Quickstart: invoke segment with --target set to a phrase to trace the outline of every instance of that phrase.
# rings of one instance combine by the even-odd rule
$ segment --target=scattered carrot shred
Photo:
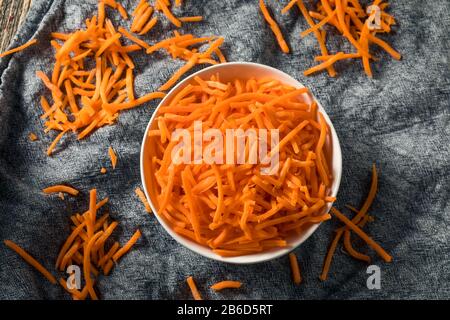
[[[321,48],[321,64],[313,67],[304,71],[305,76],[327,69],[331,77],[336,74],[333,67],[336,62],[345,59],[361,59],[365,73],[368,77],[372,77],[372,73],[370,61],[375,59],[370,53],[370,43],[378,45],[395,59],[400,60],[402,55],[396,51],[376,35],[381,34],[386,34],[391,32],[391,26],[395,24],[395,19],[390,15],[385,12],[388,3],[377,0],[373,1],[372,6],[376,6],[379,8],[380,24],[369,24],[374,17],[374,12],[369,13],[365,10],[359,0],[347,1],[339,0],[327,1],[315,1],[315,11],[308,10],[302,0],[292,0],[282,9],[282,13],[286,13],[296,4],[303,16],[310,26],[308,30],[302,31],[301,36],[303,37],[310,33],[314,33]],[[325,38],[322,34],[324,25],[333,26],[355,49],[356,53],[346,53],[340,52],[336,54],[328,54],[325,42]],[[315,24],[313,18],[320,21]]]
[[[109,214],[105,214],[97,219],[97,211],[108,201],[108,197],[98,202],[96,189],[91,189],[90,196],[89,209],[82,214],[77,214],[73,216],[71,220],[74,224],[71,233],[62,246],[56,260],[56,268],[63,272],[68,265],[67,261],[72,260],[83,269],[84,280],[85,284],[83,289],[68,289],[67,284],[65,279],[60,279],[60,283],[63,288],[71,294],[74,299],[83,300],[89,297],[95,300],[99,298],[94,286],[95,279],[99,274],[100,268],[104,275],[108,275],[119,258],[128,252],[141,235],[138,229],[131,239],[121,248],[119,243],[115,242],[107,249],[107,241],[115,229],[118,225],[117,221],[108,222]]]
[[[107,172],[107,169],[103,167],[100,169],[100,171],[103,175],[104,174]]]
[[[26,262],[32,266],[48,279],[52,284],[56,284],[57,282],[55,277],[44,267],[36,260],[24,250],[19,246],[17,244],[10,240],[4,240],[4,244],[8,247],[14,251],[23,258]]]
[[[119,3],[117,5],[117,9],[122,17],[123,19],[128,20],[128,15],[124,7]]]
[[[44,189],[42,191],[47,194],[64,192],[65,193],[75,196],[77,196],[79,192],[78,190],[72,187],[67,186],[63,185],[53,185],[55,186],[51,186]]]
[[[186,281],[191,291],[192,295],[195,301],[196,300],[202,300],[201,296],[199,292],[192,276],[189,276]]]
[[[141,236],[141,233],[138,229],[129,240],[122,248],[118,249],[116,253],[113,255],[112,259],[116,262],[125,254],[126,254],[137,241]]]
[[[210,287],[215,291],[220,291],[224,289],[231,288],[240,288],[242,285],[242,283],[238,281],[224,280],[226,281],[221,281],[214,284]]]
[[[0,54],[0,58],[1,58],[8,55],[21,51],[34,44],[38,42],[37,41],[36,39],[33,39],[28,42],[22,45],[15,48],[13,48]]]
[[[302,279],[301,278],[300,269],[298,263],[297,257],[296,257],[295,253],[291,252],[290,254],[289,252],[289,258],[291,269],[293,281],[296,285],[300,284]]]
[[[177,27],[180,28],[182,24],[180,20],[176,17],[173,14],[168,7],[165,2],[160,0],[156,0],[156,2],[161,9],[164,14],[172,24],[173,24]]]
[[[135,192],[136,194],[144,205],[146,212],[151,213],[152,211],[148,201],[144,193],[139,186],[135,190]]]
[[[281,49],[284,53],[289,53],[289,48],[284,38],[278,25],[274,19],[273,19],[268,10],[264,2],[264,0],[259,0],[259,3],[260,9],[266,21],[269,25],[273,32]]]
[[[108,149],[108,153],[110,158],[113,169],[115,169],[117,164],[117,156],[115,152],[112,147],[109,147]]]
[[[182,22],[199,22],[203,20],[203,17],[201,16],[192,16],[188,17],[181,17],[178,19]]]
[[[37,135],[31,132],[28,137],[30,137],[28,138],[32,141],[34,141],[38,140],[38,137],[36,136]]]

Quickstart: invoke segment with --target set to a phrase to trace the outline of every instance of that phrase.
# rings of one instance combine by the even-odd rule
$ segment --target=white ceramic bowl
[[[196,243],[191,240],[176,233],[157,212],[156,208],[153,201],[155,195],[149,193],[150,188],[146,188],[152,181],[149,165],[150,159],[148,155],[149,149],[147,142],[148,130],[157,128],[154,120],[158,112],[158,109],[173,97],[178,92],[191,82],[196,75],[204,79],[209,78],[214,74],[219,73],[221,81],[230,81],[236,78],[244,79],[253,77],[257,78],[270,77],[297,88],[305,87],[302,84],[287,74],[274,68],[261,64],[245,62],[230,62],[209,67],[196,72],[179,83],[172,89],[160,103],[151,117],[144,136],[141,149],[140,166],[142,182],[145,194],[156,217],[165,230],[179,243],[191,250],[205,257],[224,262],[239,264],[248,264],[262,262],[274,259],[288,253],[301,244],[318,228],[319,224],[314,224],[304,230],[301,234],[292,236],[288,240],[288,247],[282,248],[276,248],[258,253],[234,257],[222,257],[216,254],[209,248]],[[342,158],[340,144],[334,128],[328,116],[320,103],[316,100],[320,111],[323,115],[327,122],[331,133],[331,139],[328,137],[325,145],[325,152],[333,175],[333,179],[331,189],[331,196],[336,196],[339,188],[342,171]],[[311,102],[311,96],[305,94],[305,98]],[[331,203],[323,210],[329,212]]]

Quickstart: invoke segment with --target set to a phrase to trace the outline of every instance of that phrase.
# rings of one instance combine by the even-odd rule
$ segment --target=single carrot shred
[[[108,149],[108,154],[110,158],[113,169],[115,169],[117,164],[117,156],[113,148],[110,146]]]
[[[221,281],[214,284],[210,287],[215,291],[220,291],[224,289],[231,288],[240,288],[242,285],[242,283],[238,281],[224,280],[226,281]]]
[[[289,48],[285,40],[278,25],[274,19],[273,19],[268,10],[264,2],[264,0],[259,0],[259,3],[260,9],[266,21],[269,25],[273,32],[281,49],[284,53],[289,53]]]
[[[180,28],[182,24],[180,20],[173,15],[173,14],[168,7],[165,2],[160,0],[156,0],[156,2],[161,9],[164,14],[172,24],[173,24],[177,27]]]
[[[23,258],[26,262],[32,266],[48,279],[52,284],[56,284],[57,282],[55,277],[44,267],[36,260],[24,250],[19,246],[17,244],[10,240],[4,240],[4,244],[8,247],[14,251]]]
[[[101,127],[115,123],[119,115],[119,111],[136,107],[151,100],[164,97],[163,93],[155,92],[139,97],[135,97],[132,91],[134,79],[132,69],[136,67],[129,53],[150,46],[121,27],[117,31],[111,20],[107,16],[106,6],[113,8],[125,19],[129,17],[122,5],[114,0],[103,0],[98,2],[98,14],[86,20],[86,27],[69,33],[52,33],[51,36],[59,41],[52,40],[51,44],[55,50],[55,61],[51,75],[51,80],[42,70],[35,73],[49,90],[52,100],[51,104],[45,97],[41,97],[41,103],[44,113],[40,118],[45,119],[45,132],[55,130],[60,132],[46,152],[50,155],[58,142],[64,134],[70,131],[78,135],[78,139],[82,139]],[[150,30],[153,25],[145,25],[147,17],[143,16],[139,23]],[[126,46],[122,44],[125,37],[138,44]],[[124,95],[122,88],[126,85],[128,95]],[[123,65],[129,68],[125,73]],[[94,68],[90,69],[92,64]]]
[[[28,136],[29,138],[29,140],[34,141],[38,140],[38,137],[36,136],[37,135],[31,132]]]
[[[186,281],[191,291],[192,295],[195,301],[196,300],[202,300],[201,296],[199,292],[192,276],[189,276]]]
[[[22,45],[15,48],[13,48],[0,54],[0,58],[1,58],[8,55],[21,51],[34,44],[38,42],[37,41],[36,39],[33,39],[28,42]]]
[[[122,248],[118,249],[116,253],[112,256],[112,259],[116,262],[125,254],[126,254],[137,241],[141,236],[141,234],[140,230],[137,230],[124,246]]]
[[[141,187],[137,187],[135,190],[135,192],[136,194],[144,205],[146,212],[151,213],[152,211],[148,201],[144,193],[140,188]]]
[[[302,279],[301,278],[300,269],[298,263],[297,257],[296,257],[295,253],[291,252],[289,255],[289,258],[291,269],[293,281],[297,285],[301,283]]]
[[[75,188],[64,185],[55,185],[43,189],[42,191],[47,194],[64,192],[65,193],[75,196],[77,196],[79,193],[80,192],[76,189]]]

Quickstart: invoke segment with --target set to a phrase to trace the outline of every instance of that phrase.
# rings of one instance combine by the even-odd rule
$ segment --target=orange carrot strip
[[[201,296],[199,292],[192,276],[190,276],[187,278],[187,282],[193,296],[194,300],[202,300]]]
[[[224,289],[231,288],[240,288],[242,285],[242,283],[238,281],[233,281],[227,280],[225,281],[221,281],[214,284],[210,287],[215,291],[220,291]]]
[[[141,236],[141,234],[140,230],[137,230],[124,246],[121,248],[113,255],[112,259],[116,262],[125,254],[126,254],[137,241]]]
[[[126,71],[126,87],[128,99],[129,101],[133,101],[135,100],[133,88],[133,69],[128,68]]]
[[[98,298],[94,290],[93,286],[93,282],[91,276],[91,250],[96,240],[101,236],[103,232],[99,231],[94,235],[92,236],[84,247],[83,262],[83,266],[84,278],[86,283],[87,289],[90,295],[93,300],[98,300]]]
[[[113,35],[105,41],[103,43],[96,53],[96,57],[97,57],[101,56],[103,52],[107,50],[111,45],[120,39],[121,35],[120,33],[117,33]]]
[[[371,260],[370,257],[355,250],[352,245],[351,242],[351,235],[349,230],[345,230],[344,239],[344,246],[346,250],[350,255],[351,256],[358,260],[365,261],[366,263],[370,263]]]
[[[66,129],[56,136],[56,137],[50,145],[47,150],[47,155],[49,156],[51,155],[53,151],[56,146],[56,145],[62,137],[67,131],[67,129]]]
[[[64,95],[63,94],[58,87],[53,84],[45,74],[41,71],[37,71],[36,74],[43,82],[46,87],[56,94],[57,97],[60,98]]]
[[[192,16],[188,17],[181,17],[178,19],[182,22],[199,22],[203,20],[203,17],[201,16]]]
[[[119,27],[118,31],[127,38],[132,41],[144,48],[148,50],[151,47],[146,42],[140,39],[133,35],[123,28],[121,27]]]
[[[285,53],[289,53],[289,48],[286,42],[285,41],[280,29],[278,25],[273,18],[272,18],[265,5],[264,0],[259,0],[259,3],[260,9],[267,23],[268,23],[274,34],[282,51]]]
[[[148,33],[156,24],[158,20],[158,18],[156,17],[154,17],[147,22],[147,23],[142,29],[139,33],[139,35],[144,35]]]
[[[367,35],[368,40],[376,44],[382,48],[388,53],[395,59],[397,60],[401,60],[401,54],[396,51],[384,41],[369,33]]]
[[[297,2],[297,0],[292,0],[281,10],[282,14],[283,14],[287,13]]]
[[[157,3],[166,17],[170,20],[169,21],[177,27],[181,27],[182,24],[180,20],[174,16],[170,10],[164,2],[160,0],[157,0]]]
[[[151,213],[152,211],[147,199],[143,191],[138,187],[135,190],[135,192],[136,194],[144,205],[146,212]]]
[[[341,52],[339,52],[339,53],[333,56],[329,59],[326,61],[307,70],[302,73],[306,76],[307,76],[313,73],[323,70],[332,65],[337,61],[343,57],[341,56],[345,55]]]
[[[298,263],[297,257],[296,257],[295,253],[291,252],[289,255],[290,264],[292,273],[293,281],[296,284],[300,284],[302,279],[301,280],[300,269]]]
[[[36,39],[33,39],[24,44],[15,48],[9,50],[0,54],[0,58],[1,58],[8,55],[21,51],[34,44],[38,42],[37,41]]]
[[[111,148],[113,147],[109,147],[108,149],[108,153],[110,158],[113,169],[115,169],[116,165],[117,165],[117,156],[113,149]]]
[[[60,251],[56,261],[56,268],[59,268],[61,262],[64,256],[69,249],[73,242],[83,229],[87,223],[83,221],[74,229],[68,238],[67,238]]]
[[[331,212],[349,228],[362,238],[365,242],[381,256],[386,262],[390,262],[392,261],[392,257],[377,243],[363,231],[339,211],[336,208],[332,207]]]
[[[19,246],[15,243],[9,240],[4,240],[4,244],[8,247],[14,251],[23,258],[26,262],[32,266],[48,279],[52,284],[56,284],[57,282],[55,277],[44,267],[36,260],[24,250]]]
[[[28,137],[30,137],[28,138],[32,141],[34,141],[38,140],[38,138],[35,134],[31,132]]]
[[[335,251],[338,243],[343,234],[344,230],[345,229],[339,229],[336,234],[328,250],[324,263],[321,275],[319,276],[320,280],[325,281],[327,278],[329,270],[333,257]]]
[[[158,89],[162,91],[163,91],[167,90],[173,86],[179,79],[195,65],[199,57],[199,54],[194,54],[185,65],[175,72],[169,80]]]
[[[297,6],[306,20],[310,27],[314,27],[315,24],[304,4],[302,0],[298,0],[297,2]],[[325,42],[325,34],[324,32],[322,33],[315,29],[314,33],[317,39],[322,55],[327,55],[328,51]],[[333,66],[331,65],[327,67],[328,74],[332,77],[336,77],[336,71],[335,71]]]
[[[70,194],[74,196],[78,195],[79,191],[74,188],[68,186],[62,185],[53,185],[55,186],[51,186],[44,189],[42,191],[47,194],[53,193],[57,193],[62,192]]]
[[[99,260],[98,265],[103,268],[105,263],[110,260],[115,253],[116,253],[120,246],[119,242],[115,242],[107,253]]]
[[[319,23],[309,29],[304,31],[301,33],[301,37],[304,37],[310,33],[315,31],[318,30],[332,19],[335,17],[336,13],[336,11],[333,11],[333,14],[328,16],[320,21]]]
[[[124,7],[119,3],[117,3],[117,9],[124,20],[128,20],[128,15]]]

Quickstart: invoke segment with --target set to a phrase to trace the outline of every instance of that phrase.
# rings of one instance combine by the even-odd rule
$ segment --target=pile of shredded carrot
[[[73,299],[78,300],[84,300],[89,296],[93,299],[99,299],[94,287],[94,278],[98,277],[101,269],[104,275],[108,275],[113,267],[123,255],[127,253],[138,240],[141,236],[140,230],[136,231],[126,244],[121,247],[118,241],[111,243],[110,237],[118,225],[116,221],[109,222],[109,213],[104,213],[101,217],[97,217],[98,210],[108,202],[108,197],[98,202],[96,189],[90,190],[90,198],[89,209],[82,214],[76,213],[70,217],[73,224],[71,234],[68,236],[61,249],[56,260],[56,269],[64,273],[66,268],[71,265],[78,265],[82,270],[84,281],[84,286],[82,290],[69,288],[67,285],[67,279],[60,278],[59,282],[62,287],[72,295]],[[6,239],[3,243],[16,252],[27,262],[34,267],[40,272],[50,281],[56,285],[56,280],[54,276],[38,262],[21,248],[13,242]],[[51,192],[57,192],[58,189],[68,192],[61,186],[53,186]]]
[[[165,97],[163,92],[150,93],[140,98],[135,98],[133,91],[133,70],[135,66],[129,54],[142,48],[137,45],[130,45],[126,46],[121,43],[122,34],[116,30],[111,21],[106,17],[105,1],[99,1],[98,6],[98,14],[86,20],[86,29],[66,34],[56,32],[51,35],[53,39],[51,43],[55,50],[55,63],[50,77],[38,70],[37,75],[51,92],[52,98],[52,104],[42,95],[41,103],[44,113],[41,118],[45,120],[46,131],[55,130],[60,132],[46,152],[50,155],[57,143],[67,131],[78,133],[78,139],[84,138],[95,129],[115,122],[121,110],[130,109],[153,99]],[[116,3],[113,1],[106,1],[106,3]]]
[[[315,11],[309,11],[302,0],[292,0],[280,11],[284,14],[296,5],[310,27],[309,29],[302,32],[300,37],[304,37],[311,33],[313,33],[317,40],[321,51],[321,55],[315,57],[315,60],[321,63],[303,72],[306,76],[326,69],[329,75],[333,77],[337,74],[333,66],[338,61],[346,59],[361,59],[364,70],[368,77],[372,77],[372,72],[370,64],[371,61],[377,60],[370,51],[370,44],[374,44],[380,47],[397,60],[401,60],[401,55],[396,51],[386,42],[377,36],[379,34],[391,33],[391,27],[396,24],[394,17],[385,11],[389,5],[387,1],[375,0],[365,8],[359,0],[327,0],[315,1]],[[335,54],[330,54],[326,45],[327,30],[324,26],[330,26],[335,30],[331,30],[328,34],[335,34],[336,31],[342,35],[353,47],[356,51],[349,53],[339,52]],[[287,47],[278,26],[270,16],[265,7],[263,0],[260,0],[261,11],[271,27],[284,53],[288,53]],[[379,27],[373,27],[374,23],[378,23]],[[379,10],[375,11],[373,6],[376,6]]]
[[[301,232],[304,227],[330,219],[330,214],[324,214],[326,204],[336,199],[329,196],[332,177],[329,167],[325,142],[329,136],[329,129],[315,102],[307,103],[305,97],[309,93],[307,88],[297,89],[269,78],[243,80],[238,78],[231,82],[223,82],[217,74],[208,79],[194,78],[192,82],[182,89],[165,105],[160,108],[156,121],[159,129],[149,130],[148,142],[152,149],[150,159],[152,176],[155,180],[149,193],[159,195],[154,200],[160,216],[179,234],[211,248],[220,256],[232,256],[245,255],[288,245],[287,239],[292,233]],[[261,175],[262,164],[206,164],[173,164],[170,154],[179,141],[171,138],[175,129],[193,130],[194,121],[203,121],[204,130],[211,128],[219,129],[224,136],[227,129],[279,129],[279,144],[273,147],[267,146],[268,156],[279,153],[279,169],[275,175]],[[250,148],[248,139],[246,139],[246,154]],[[203,141],[203,151],[210,142]],[[222,157],[226,159],[226,149]]]
[[[178,19],[171,13],[169,0],[157,0],[154,8],[145,0],[140,2],[132,13],[131,32],[122,27],[116,28],[106,15],[106,7],[116,9],[124,19],[128,19],[128,15],[123,6],[114,0],[100,0],[98,4],[98,13],[86,21],[86,29],[67,33],[53,32],[51,44],[55,50],[55,63],[50,76],[39,70],[36,74],[51,93],[51,102],[45,97],[41,96],[41,105],[44,113],[41,117],[45,122],[45,132],[55,130],[60,132],[48,148],[47,154],[51,155],[57,144],[66,133],[71,131],[78,134],[78,139],[82,139],[98,128],[115,123],[120,111],[136,107],[151,100],[165,97],[164,92],[153,92],[140,97],[134,97],[134,73],[135,65],[129,53],[143,49],[149,54],[159,49],[166,49],[172,57],[184,59],[188,62],[173,74],[167,82],[161,86],[160,90],[169,90],[183,74],[197,64],[214,64],[226,61],[219,48],[223,41],[221,37],[208,37],[196,38],[192,34],[180,35],[176,30],[173,38],[166,39],[151,45],[131,33],[135,32],[144,35],[157,23],[157,17],[151,18],[153,12],[159,10],[179,28],[182,22],[202,21],[202,17],[182,17]],[[208,42],[211,46],[202,52],[190,46],[203,44]],[[22,49],[35,42],[31,41],[25,45],[4,54],[8,54]],[[123,37],[135,43],[130,45],[123,45]]]
[[[330,245],[328,252],[325,258],[322,272],[319,278],[324,282],[327,278],[333,257],[338,244],[344,235],[343,245],[345,249],[350,256],[356,259],[369,263],[371,261],[370,257],[354,249],[351,240],[351,230],[370,246],[385,262],[391,262],[392,258],[384,249],[362,230],[367,222],[373,221],[373,217],[367,214],[376,194],[378,185],[378,178],[375,165],[372,166],[372,181],[368,196],[360,210],[358,210],[351,206],[346,206],[352,211],[357,214],[350,220],[337,209],[333,207],[331,209],[332,214],[346,225],[336,230],[336,234]]]
[[[74,299],[85,299],[88,295],[93,299],[99,299],[94,289],[94,277],[98,277],[100,268],[104,275],[108,275],[114,265],[137,241],[141,235],[139,230],[136,231],[126,244],[121,247],[118,242],[109,244],[108,240],[115,229],[118,225],[117,221],[108,222],[109,214],[106,213],[97,219],[97,211],[108,201],[108,197],[98,202],[96,189],[91,189],[90,196],[89,209],[82,214],[74,214],[71,218],[73,224],[71,233],[63,245],[57,257],[56,266],[58,270],[63,271],[71,264],[82,266],[84,282],[84,288],[80,291],[76,289],[72,289],[64,288],[71,294]],[[65,284],[67,280],[61,279],[60,283]]]

